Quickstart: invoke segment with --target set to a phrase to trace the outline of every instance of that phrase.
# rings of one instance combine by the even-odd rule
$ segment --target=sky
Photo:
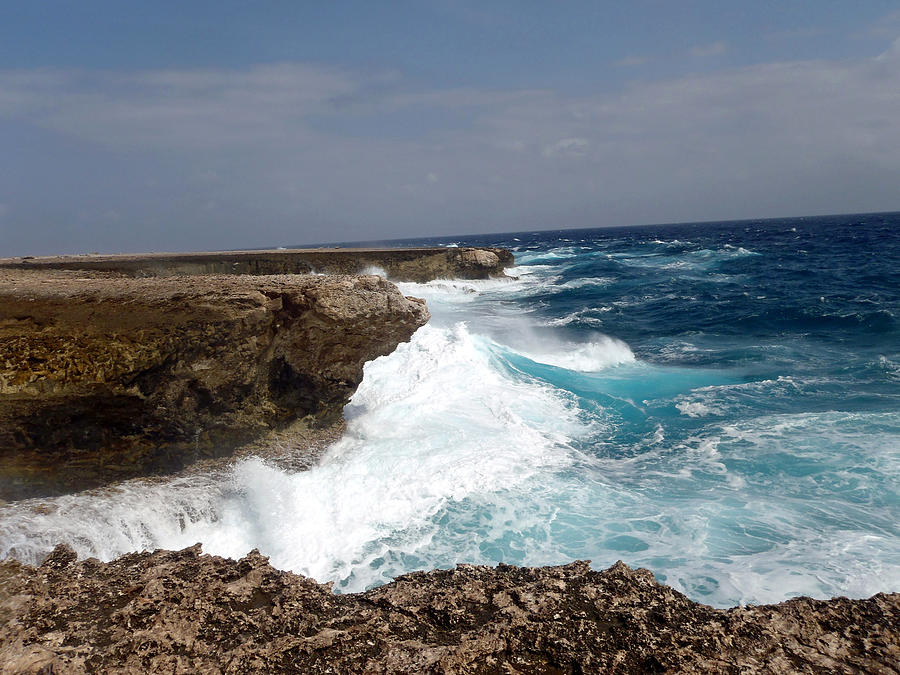
[[[441,235],[900,210],[900,3],[896,0],[621,1],[288,1],[0,0],[0,256],[96,252],[213,250]]]

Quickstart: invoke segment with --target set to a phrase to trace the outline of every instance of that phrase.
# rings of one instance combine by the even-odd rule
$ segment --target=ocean
[[[81,555],[109,559],[131,550],[184,547],[201,541],[205,552],[238,557],[257,547],[275,566],[334,583],[337,593],[367,589],[407,572],[462,563],[544,565],[589,558],[598,570],[620,559],[699,601],[716,606],[776,602],[798,595],[865,597],[880,591],[900,591],[900,213],[733,222],[534,232],[408,240],[397,245],[499,245],[515,252],[514,280],[400,283],[403,293],[426,298],[434,318],[392,354],[367,364],[363,383],[346,409],[347,431],[309,471],[295,471],[252,457],[210,474],[127,482],[110,489],[0,505],[0,555],[36,562],[59,541],[68,542]]]

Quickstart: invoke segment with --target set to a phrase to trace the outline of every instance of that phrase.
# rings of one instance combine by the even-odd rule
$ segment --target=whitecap
[[[628,345],[622,341],[605,335],[597,335],[588,341],[580,343],[561,341],[552,345],[546,340],[530,349],[516,349],[519,353],[535,362],[581,372],[597,372],[613,366],[635,362],[635,357]]]

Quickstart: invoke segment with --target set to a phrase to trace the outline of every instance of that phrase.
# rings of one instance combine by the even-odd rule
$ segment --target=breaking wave
[[[36,563],[59,541],[70,543],[80,555],[109,559],[128,551],[202,544],[206,552],[238,557],[257,547],[277,566],[336,583],[337,591],[358,591],[413,570],[467,563],[555,564],[588,557],[598,569],[619,560],[652,569],[659,579],[701,601],[720,606],[779,601],[798,594],[863,596],[900,589],[900,439],[898,256],[894,225],[834,225],[824,239],[805,221],[787,221],[776,227],[679,226],[571,234],[529,233],[474,243],[455,237],[443,243],[517,246],[515,279],[398,284],[405,294],[426,298],[434,318],[394,353],[365,365],[365,378],[346,410],[347,432],[306,472],[251,457],[216,472],[161,480],[137,480],[86,493],[0,505],[0,554]]]

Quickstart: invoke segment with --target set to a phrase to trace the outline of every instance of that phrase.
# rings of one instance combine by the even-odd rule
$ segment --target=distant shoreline
[[[309,273],[344,274],[361,274],[373,271],[381,271],[393,280],[424,282],[439,278],[483,279],[503,276],[503,270],[514,263],[513,255],[505,249],[480,247],[408,247],[404,248],[352,248],[274,249],[251,251],[122,254],[104,255],[97,254],[50,256],[27,256],[0,259],[0,269],[19,270],[80,270],[136,277],[222,274],[238,275],[304,274]]]

